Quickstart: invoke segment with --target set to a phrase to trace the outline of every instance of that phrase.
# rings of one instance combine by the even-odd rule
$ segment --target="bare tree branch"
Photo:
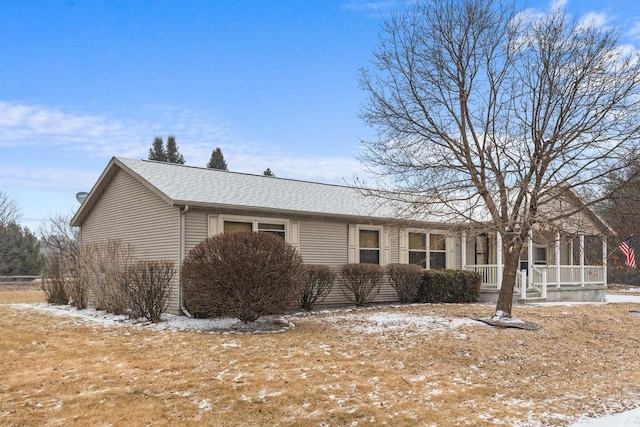
[[[640,125],[640,56],[620,47],[616,30],[580,24],[569,19],[558,6],[543,16],[531,16],[497,0],[425,0],[412,4],[385,24],[378,49],[374,53],[372,68],[361,71],[361,85],[369,97],[362,109],[361,117],[379,132],[375,140],[363,141],[361,159],[376,179],[368,191],[417,212],[480,223],[504,235],[505,270],[497,311],[509,315],[519,255],[529,230],[542,224],[559,229],[584,208],[609,198],[616,190],[610,177],[636,162]],[[586,204],[562,204],[562,210],[557,209],[560,198],[591,195]]]

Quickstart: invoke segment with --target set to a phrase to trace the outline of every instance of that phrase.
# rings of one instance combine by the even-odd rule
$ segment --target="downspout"
[[[182,208],[180,216],[179,257],[179,267],[178,271],[179,273],[183,262],[185,258],[185,254],[186,224],[185,215],[189,210],[189,205],[186,205]],[[189,312],[184,305],[182,285],[179,274],[178,281],[179,303],[181,312],[188,317],[190,318],[193,316]]]

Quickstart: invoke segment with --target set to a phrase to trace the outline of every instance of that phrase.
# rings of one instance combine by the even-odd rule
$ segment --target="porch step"
[[[546,298],[543,298],[538,290],[534,288],[528,288],[527,291],[526,295],[526,299],[521,298],[519,297],[517,301],[521,304],[532,303],[546,302]]]
[[[536,297],[528,297],[525,299],[520,298],[517,300],[519,304],[536,303],[546,302],[547,300],[548,299],[538,296],[534,296]]]

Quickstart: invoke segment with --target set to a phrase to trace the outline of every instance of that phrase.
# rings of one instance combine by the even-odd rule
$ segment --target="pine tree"
[[[23,228],[14,221],[5,225],[0,225],[0,275],[36,275],[40,274],[41,265],[40,252],[40,244],[36,236],[27,228]]]
[[[212,153],[208,165],[207,163],[207,168],[223,170],[228,170],[227,165],[224,159],[223,153],[219,147],[216,147]]]
[[[155,137],[153,141],[152,146],[149,151],[148,159],[153,160],[167,162],[167,155],[164,148],[164,143],[161,137]]]
[[[270,168],[267,168],[263,173],[264,176],[273,177],[275,177],[275,175],[271,170]]]
[[[184,157],[178,152],[179,148],[176,143],[174,135],[169,135],[167,140],[166,149],[166,161],[170,163],[183,164],[185,163]]]

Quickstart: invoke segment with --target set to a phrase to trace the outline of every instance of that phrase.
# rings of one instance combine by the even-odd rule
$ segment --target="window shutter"
[[[211,237],[217,234],[218,234],[218,216],[216,215],[209,215],[208,218],[208,237]]]
[[[357,240],[356,225],[348,225],[348,255],[347,262],[351,264],[352,263],[358,263],[357,250]]]
[[[382,260],[382,265],[386,265],[390,263],[391,256],[390,237],[390,231],[389,227],[384,227],[382,231],[382,238],[383,240],[382,245],[383,249]]]
[[[446,236],[446,269],[452,269],[459,268],[456,263],[456,240],[454,236]]]
[[[289,228],[288,243],[295,247],[298,252],[299,252],[300,248],[299,247],[299,222],[297,221],[290,221],[289,224]]]
[[[408,231],[404,228],[399,228],[399,264],[408,264]]]

